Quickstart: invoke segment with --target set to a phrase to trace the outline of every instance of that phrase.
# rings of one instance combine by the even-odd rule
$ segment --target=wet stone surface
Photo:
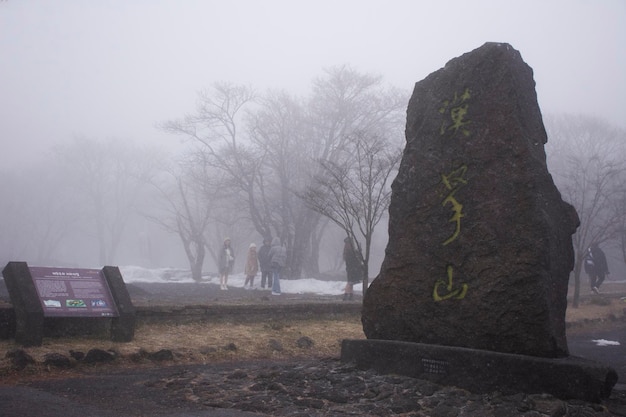
[[[434,417],[460,417],[464,416],[499,417],[522,416],[532,417],[549,416],[614,416],[605,405],[574,401],[563,401],[548,395],[504,394],[496,392],[481,396],[452,386],[444,386],[423,380],[393,375],[382,375],[372,371],[364,371],[334,359],[295,362],[255,362],[204,366],[163,368],[137,380],[125,377],[125,389],[115,392],[117,405],[133,403],[133,396],[140,393],[143,403],[142,413],[153,411],[153,415],[160,415],[168,410],[181,412],[228,410],[243,413],[230,415],[314,416],[388,416],[392,415]],[[71,395],[74,400],[81,398],[85,385],[78,378],[70,389],[67,385],[54,388],[63,391],[65,396]],[[110,401],[106,389],[102,389],[100,400],[104,404]],[[54,381],[40,382],[34,385],[50,389]],[[102,381],[95,384],[105,388]],[[130,410],[119,409],[129,415]]]

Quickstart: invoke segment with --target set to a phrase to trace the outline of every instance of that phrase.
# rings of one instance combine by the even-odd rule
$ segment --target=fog
[[[101,2],[70,0],[60,2],[0,0],[0,142],[4,159],[0,176],[18,175],[33,166],[44,165],[55,145],[69,143],[77,137],[120,141],[162,149],[172,160],[190,147],[189,143],[156,127],[164,121],[180,118],[194,110],[198,91],[219,80],[248,85],[258,90],[283,89],[294,94],[307,94],[313,78],[320,76],[325,68],[347,64],[360,71],[381,75],[386,82],[410,94],[413,85],[452,59],[489,41],[510,43],[533,69],[539,102],[543,113],[573,113],[599,117],[616,126],[626,127],[622,109],[626,108],[626,3],[620,0],[584,1],[449,1],[445,2],[405,0],[281,1],[142,0]],[[184,265],[184,255],[176,237],[159,229],[146,219],[136,218],[130,223],[118,258],[120,263],[142,263],[148,232],[153,259],[158,259],[159,266]],[[56,257],[85,266],[98,263],[89,244],[60,249]],[[341,251],[341,233],[327,234],[325,266],[331,269],[337,262],[331,254]],[[373,255],[375,264],[382,259],[386,236],[383,226],[378,232]],[[248,241],[240,243],[240,254],[247,248]]]
[[[197,91],[218,80],[249,84],[257,88],[280,88],[301,92],[324,67],[347,63],[363,71],[377,73],[400,88],[411,89],[413,84],[444,65],[446,61],[490,41],[511,43],[534,70],[539,101],[543,111],[594,114],[624,127],[623,110],[626,106],[626,51],[622,44],[626,38],[626,5],[622,0],[592,2],[584,0],[506,2],[498,1],[453,1],[443,2],[406,0],[280,1],[144,0],[100,2],[66,0],[62,2],[5,0],[0,3],[0,90],[0,135],[4,152],[10,163],[21,163],[42,153],[51,144],[66,140],[74,134],[131,139],[176,148],[175,140],[153,128],[155,123],[192,111]]]

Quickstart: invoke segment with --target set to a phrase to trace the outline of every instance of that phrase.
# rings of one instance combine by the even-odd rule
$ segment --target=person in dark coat
[[[281,295],[280,279],[283,271],[286,265],[287,257],[287,252],[285,247],[281,243],[279,238],[275,237],[272,241],[272,245],[269,254],[273,276],[272,291],[272,295]]]
[[[343,301],[350,300],[353,298],[353,286],[361,281],[363,277],[363,266],[357,253],[353,245],[351,238],[347,236],[344,240],[343,259],[346,265],[347,281],[344,291]]]
[[[258,251],[258,256],[259,264],[261,272],[261,286],[263,289],[266,288],[266,282],[269,290],[272,286],[272,278],[271,259],[269,256],[269,252],[271,248],[271,238],[265,238],[261,247]]]
[[[605,279],[606,275],[610,274],[606,257],[604,252],[599,247],[598,243],[593,243],[588,249],[583,261],[585,270],[589,276],[591,290],[598,295],[600,292],[599,288]]]

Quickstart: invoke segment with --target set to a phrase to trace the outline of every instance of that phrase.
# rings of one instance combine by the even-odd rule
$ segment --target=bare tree
[[[555,175],[555,180],[565,199],[577,209],[581,224],[573,238],[573,242],[576,258],[574,269],[575,289],[573,306],[578,307],[580,294],[580,278],[584,253],[591,244],[606,242],[619,238],[621,229],[626,219],[626,211],[618,209],[620,200],[623,196],[623,184],[626,179],[626,165],[624,161],[626,154],[626,136],[622,130],[613,128],[605,122],[591,117],[566,115],[545,118],[549,140],[546,147],[549,158],[551,170]]]
[[[200,175],[191,171],[181,173],[169,172],[164,172],[163,176],[169,174],[170,178],[160,178],[152,183],[158,191],[161,210],[156,214],[146,214],[146,216],[167,231],[176,234],[180,239],[192,273],[192,279],[197,282],[201,281],[207,245],[205,234],[210,218],[211,205],[207,203],[205,194],[203,190],[205,186],[202,165],[200,165]]]
[[[158,162],[158,156],[147,149],[141,149],[114,140],[100,141],[78,137],[70,144],[56,148],[55,152],[59,162],[64,169],[68,184],[81,194],[82,208],[85,213],[85,218],[89,222],[90,234],[97,239],[98,257],[100,264],[104,265],[113,263],[127,224],[132,216],[138,214],[136,205],[155,173]]]
[[[626,265],[626,216],[620,216],[620,222],[618,226],[618,242],[622,259],[622,260]],[[617,214],[626,212],[626,190],[622,188],[616,195],[615,203],[613,209]]]
[[[338,162],[349,145],[361,132],[384,132],[392,136],[401,129],[407,96],[396,89],[383,87],[382,77],[359,73],[346,65],[327,69],[324,75],[314,80],[312,94],[308,99],[300,101],[286,96],[276,96],[262,108],[254,130],[259,136],[259,142],[265,152],[265,167],[269,169],[273,179],[277,181],[279,209],[274,211],[280,213],[279,232],[290,249],[290,267],[294,276],[298,277],[303,268],[310,274],[318,273],[319,242],[327,223],[321,220],[320,214],[314,211],[295,195],[303,192],[323,168],[317,161]]]
[[[228,181],[223,178],[224,173],[208,163],[208,155],[200,150],[194,150],[169,168],[165,169],[161,177],[155,179],[153,185],[158,193],[157,200],[151,212],[143,214],[163,229],[178,236],[181,242],[192,273],[192,278],[197,282],[201,281],[208,255],[217,266],[218,249],[222,246],[224,236],[233,236],[234,244],[244,242],[243,236],[249,236],[250,232],[245,225],[249,224],[248,219],[242,220],[241,213],[247,212],[238,209],[235,201],[231,197],[231,189],[225,185]]]
[[[297,197],[296,193],[304,190],[320,168],[315,162],[319,159],[335,161],[350,140],[350,135],[359,131],[373,132],[374,127],[382,131],[401,120],[399,116],[405,105],[404,96],[394,89],[386,89],[381,86],[381,78],[360,74],[346,66],[327,70],[326,76],[315,80],[311,97],[303,101],[282,92],[271,92],[259,98],[248,88],[220,83],[201,93],[196,111],[182,119],[163,123],[162,128],[167,132],[182,135],[198,145],[197,151],[205,154],[207,163],[219,171],[220,177],[231,191],[231,199],[237,207],[245,209],[247,219],[261,236],[275,235],[287,244],[289,276],[299,278],[304,265],[309,273],[317,271],[318,246],[317,242],[323,229],[319,214],[314,212]]]
[[[264,96],[260,107],[251,120],[251,138],[262,156],[262,161],[257,179],[257,195],[258,207],[262,208],[265,236],[269,233],[280,238],[288,247],[288,276],[298,278],[304,265],[308,265],[307,272],[314,273],[315,269],[307,252],[312,234],[319,216],[309,210],[296,196],[294,192],[304,187],[308,179],[312,163],[312,141],[308,140],[307,132],[309,127],[304,106],[298,99],[283,92],[273,91]]]
[[[83,216],[77,208],[80,207],[80,196],[73,192],[62,175],[62,170],[52,161],[34,168],[24,179],[23,187],[25,192],[22,197],[25,204],[20,216],[25,216],[26,222],[22,230],[23,235],[28,237],[31,243],[31,253],[29,257],[39,265],[63,263],[59,258],[62,244],[76,229]]]
[[[392,175],[397,169],[402,153],[385,138],[377,136],[370,137],[365,133],[357,133],[347,145],[343,154],[337,161],[319,160],[323,171],[316,176],[315,182],[301,195],[307,205],[317,212],[328,218],[344,230],[356,245],[356,250],[364,264],[363,289],[365,293],[369,283],[369,265],[371,244],[375,228],[389,207],[391,192],[390,186]],[[363,239],[363,245],[359,238]]]
[[[247,133],[241,128],[244,124],[245,109],[254,105],[255,94],[250,88],[226,83],[215,83],[211,89],[200,91],[196,111],[180,120],[168,121],[160,125],[164,131],[188,138],[196,145],[197,159],[216,170],[225,186],[230,188],[232,198],[246,204],[251,220],[260,233],[266,232],[266,226],[262,213],[256,205],[255,192],[258,171],[261,159],[256,151],[250,147]]]
[[[0,171],[0,191],[3,197],[0,201],[0,252],[1,256],[0,261],[5,263],[11,260],[25,260],[29,255],[29,249],[32,244],[32,240],[26,231],[28,230],[29,217],[28,212],[31,207],[28,201],[28,196],[33,190],[27,185],[26,174],[22,172],[18,174],[6,171]]]

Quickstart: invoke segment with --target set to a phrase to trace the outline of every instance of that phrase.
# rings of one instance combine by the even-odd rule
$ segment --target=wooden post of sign
[[[14,309],[16,321],[16,330],[15,337],[16,343],[26,346],[41,346],[43,341],[44,314],[42,306],[29,269],[26,262],[9,262],[5,267],[2,272]]]
[[[111,340],[118,342],[129,342],[133,340],[136,320],[136,312],[124,282],[119,268],[115,266],[105,266],[102,271],[104,276],[107,281],[114,302],[118,309],[119,316],[112,319],[111,328]]]

